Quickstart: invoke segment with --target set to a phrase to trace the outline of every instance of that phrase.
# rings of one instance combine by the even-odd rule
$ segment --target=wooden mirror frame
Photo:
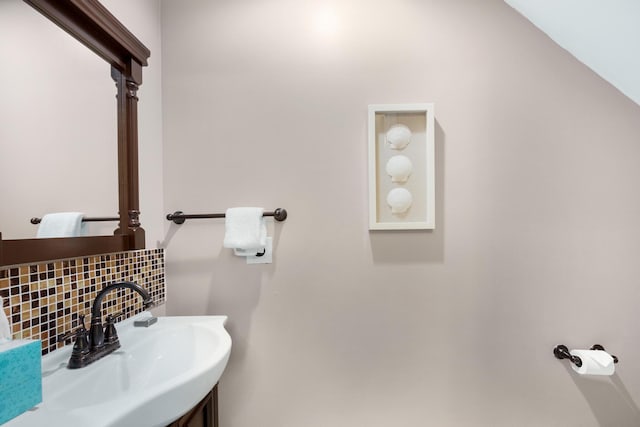
[[[137,111],[137,91],[142,82],[142,67],[146,65],[151,52],[97,0],[23,0],[79,41],[111,65],[111,76],[117,88],[117,119],[119,226],[112,236],[95,236],[87,237],[3,240],[0,232],[0,266],[20,264],[140,249],[145,248],[145,234],[139,221],[138,152]]]

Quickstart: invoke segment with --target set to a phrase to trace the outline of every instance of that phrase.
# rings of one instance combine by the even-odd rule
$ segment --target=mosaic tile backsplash
[[[72,340],[58,341],[61,336],[76,329],[79,324],[79,315],[85,314],[85,326],[89,328],[91,306],[96,295],[104,286],[117,281],[134,281],[149,291],[156,305],[164,304],[165,298],[164,253],[162,249],[142,250],[100,255],[23,265],[0,267],[0,295],[3,299],[3,307],[12,326],[12,335],[14,339],[40,339],[42,343],[42,354],[44,355],[66,344],[70,344]],[[127,289],[118,289],[107,294],[102,303],[104,319],[107,314],[121,314],[118,320],[123,320],[143,311],[141,298],[137,293]]]

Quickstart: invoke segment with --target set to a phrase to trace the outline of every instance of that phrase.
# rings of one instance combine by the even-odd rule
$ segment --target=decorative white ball
[[[392,177],[392,182],[399,183],[403,183],[407,181],[412,172],[412,164],[411,160],[407,157],[403,155],[395,155],[389,159],[386,165],[386,171],[388,175]]]
[[[390,146],[391,149],[397,150],[401,150],[405,148],[411,141],[412,133],[410,129],[405,125],[401,124],[397,124],[390,127],[386,133],[386,141]]]
[[[400,214],[405,212],[411,207],[412,203],[412,196],[410,192],[404,188],[395,188],[390,191],[387,196],[387,203],[391,208],[392,213],[396,214]]]

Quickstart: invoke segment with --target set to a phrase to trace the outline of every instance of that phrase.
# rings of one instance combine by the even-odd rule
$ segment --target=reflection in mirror
[[[0,69],[0,201],[0,231],[3,239],[22,239],[36,237],[37,226],[30,223],[31,217],[41,217],[48,212],[79,211],[91,217],[114,217],[118,215],[118,174],[116,88],[110,76],[110,67],[105,61],[46,19],[21,0],[0,0],[0,55],[2,62]],[[118,226],[117,222],[97,222],[88,224],[89,235],[111,235]]]

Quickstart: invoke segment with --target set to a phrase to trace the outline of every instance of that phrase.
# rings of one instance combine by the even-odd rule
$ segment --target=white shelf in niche
[[[381,104],[369,105],[368,114],[369,192],[369,230],[390,230],[435,229],[435,210],[434,109],[434,103],[421,104]],[[392,177],[387,174],[386,167],[388,160],[397,155],[407,156],[411,164],[411,173],[405,182],[392,182]],[[405,189],[411,194],[412,201],[410,207],[404,212],[393,212],[387,201],[387,196],[393,189],[404,189],[399,195],[406,195]],[[388,144],[387,135],[394,144]],[[406,145],[406,137],[410,135],[410,140]]]

